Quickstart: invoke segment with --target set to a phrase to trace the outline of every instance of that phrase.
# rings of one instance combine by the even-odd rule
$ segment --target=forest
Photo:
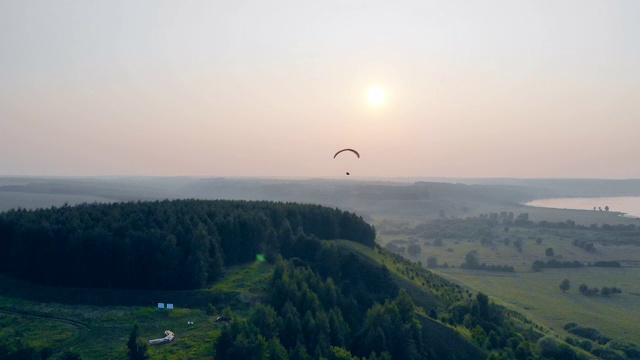
[[[375,229],[355,214],[316,205],[241,201],[168,200],[151,202],[132,202],[108,204],[86,204],[34,210],[11,210],[0,214],[0,247],[4,250],[0,255],[0,271],[22,280],[55,286],[136,289],[196,289],[219,278],[224,267],[254,261],[259,254],[273,261],[278,254],[306,246],[305,239],[347,239],[373,247],[375,242]]]

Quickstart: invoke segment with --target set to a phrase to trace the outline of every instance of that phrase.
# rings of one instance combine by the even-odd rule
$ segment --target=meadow
[[[438,269],[436,272],[448,279],[462,284],[475,291],[481,291],[487,294],[496,302],[517,310],[533,320],[552,329],[557,333],[568,335],[562,328],[566,323],[575,322],[582,326],[597,328],[607,336],[634,342],[638,342],[638,325],[640,321],[640,268],[615,268],[546,269],[537,273],[514,273],[508,274],[450,268],[448,269]],[[578,291],[578,285],[584,283],[590,287],[615,286],[623,289],[623,293],[613,296],[585,296]],[[558,286],[565,277],[571,281],[571,289],[564,294]]]
[[[376,218],[378,239],[384,245],[392,243],[401,248],[403,256],[427,266],[429,258],[437,258],[438,267],[430,269],[444,277],[472,290],[488,294],[496,302],[523,313],[532,320],[551,329],[563,337],[569,334],[561,327],[571,322],[601,330],[606,336],[637,342],[639,334],[637,330],[640,317],[640,239],[588,229],[559,229],[497,225],[493,227],[482,243],[480,236],[466,235],[446,237],[431,237],[423,230],[434,224],[428,221]],[[541,271],[534,271],[531,266],[534,261],[547,261],[552,259],[563,261],[579,261],[585,265],[599,261],[619,261],[624,267],[616,268],[585,267],[579,268],[546,268]],[[572,212],[584,223],[603,223],[602,219],[613,215],[589,211],[552,210],[544,218],[564,222]],[[509,265],[514,267],[515,272],[501,272],[465,269],[459,266],[465,262],[466,254],[476,250],[479,262],[489,265]],[[578,286],[583,283],[590,287],[614,286],[622,289],[622,293],[611,296],[585,296],[578,291]],[[590,252],[572,244],[575,239],[594,242],[596,252]],[[565,278],[570,280],[571,288],[564,294],[559,288],[560,282]],[[409,254],[406,250],[410,244],[419,244],[421,251],[417,254]],[[638,219],[614,217],[624,224],[631,222],[638,223]],[[522,243],[520,251],[513,245],[518,239]],[[553,248],[553,256],[547,256],[547,248]],[[552,218],[554,213],[563,214],[560,218]],[[548,210],[539,208],[536,213]]]
[[[18,297],[0,296],[0,336],[13,337],[37,349],[48,348],[54,353],[53,359],[60,355],[60,351],[70,348],[85,359],[121,359],[126,357],[126,346],[133,324],[139,324],[140,338],[145,341],[164,337],[164,330],[172,330],[177,338],[171,343],[149,346],[150,359],[183,359],[212,357],[214,353],[213,339],[217,338],[222,326],[214,320],[230,305],[237,314],[246,314],[256,299],[246,295],[261,293],[273,266],[258,261],[254,265],[234,267],[228,270],[223,280],[205,289],[200,290],[202,296],[209,296],[214,308],[211,312],[206,307],[184,308],[180,302],[174,303],[174,310],[158,309],[157,306],[101,306],[73,303],[67,304],[35,301]],[[47,292],[54,293],[56,289],[50,287],[23,283],[19,285],[24,289],[31,288],[26,293],[41,292],[40,296],[47,297]],[[102,291],[95,289],[82,289],[85,293],[97,292],[104,295]],[[4,286],[9,280],[2,278],[0,286]],[[169,298],[174,292],[163,293]],[[111,290],[116,293],[121,291]]]

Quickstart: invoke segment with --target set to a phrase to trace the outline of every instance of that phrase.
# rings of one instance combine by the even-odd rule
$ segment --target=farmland
[[[429,220],[421,222],[415,220],[402,223],[382,219],[378,221],[380,237],[388,248],[396,249],[408,258],[426,265],[437,259],[437,266],[433,266],[433,270],[445,277],[473,290],[490,294],[495,301],[521,312],[533,320],[563,334],[567,334],[562,328],[566,323],[575,322],[581,325],[599,329],[608,336],[637,342],[637,324],[640,320],[640,265],[640,238],[636,231],[606,232],[603,227],[577,226],[560,227],[543,223],[528,223],[524,226],[517,226],[505,219],[486,227],[485,221],[478,218]],[[499,272],[461,268],[470,252],[475,252],[478,263],[499,266],[513,266],[515,272]],[[579,284],[585,284],[589,287],[616,287],[622,289],[622,293],[614,296],[585,296],[578,291]],[[561,263],[578,261],[584,267],[576,268],[547,268],[537,271],[531,268],[534,261],[547,262],[551,260]],[[599,261],[618,261],[623,267],[615,268],[589,267]],[[584,221],[597,223],[599,213],[576,211]],[[557,285],[565,278],[570,280],[571,288],[564,294]],[[576,245],[576,240],[593,244],[593,251],[588,251]],[[407,249],[413,244],[420,246],[421,252],[410,254]],[[557,221],[567,224],[566,219]]]

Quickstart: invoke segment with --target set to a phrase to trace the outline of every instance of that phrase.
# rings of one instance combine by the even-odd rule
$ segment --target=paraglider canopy
[[[346,149],[339,150],[339,151],[335,153],[333,158],[336,159],[336,157],[340,154],[344,152],[350,152],[356,155],[358,159],[360,157],[359,153],[355,150],[350,148],[344,148]],[[347,170],[346,175],[350,175],[350,171],[349,173]],[[348,156],[347,158],[349,158]]]
[[[337,156],[339,154],[343,152],[353,152],[359,159],[360,157],[359,153],[355,150],[354,149],[346,148],[347,149],[338,150],[340,151],[336,152],[333,158],[335,159]]]

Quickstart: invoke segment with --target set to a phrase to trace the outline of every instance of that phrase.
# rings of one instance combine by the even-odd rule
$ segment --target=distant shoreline
[[[610,212],[613,213],[620,213],[620,216],[631,218],[640,218],[640,196],[620,196],[616,197],[586,197],[564,198],[552,198],[540,199],[524,203],[524,205],[536,207],[577,210]]]

